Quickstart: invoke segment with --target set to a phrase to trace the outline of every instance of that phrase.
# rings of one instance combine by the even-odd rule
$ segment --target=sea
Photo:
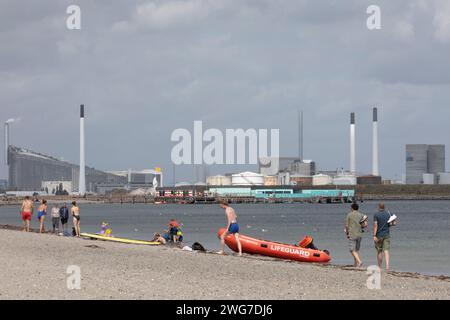
[[[292,244],[296,243],[306,235],[311,235],[314,239],[314,244],[320,249],[326,249],[330,252],[332,259],[331,263],[341,265],[351,265],[353,261],[348,249],[344,228],[345,218],[350,209],[349,204],[259,204],[232,204],[237,214],[241,233],[256,238]],[[194,204],[80,204],[81,226],[82,232],[94,233],[99,232],[102,221],[108,222],[115,236],[142,240],[151,239],[155,232],[163,232],[171,218],[177,219],[182,225],[186,246],[199,241],[207,250],[219,250],[220,244],[217,234],[218,229],[226,225],[226,217],[223,210],[218,205]],[[416,272],[429,275],[443,275],[450,276],[450,201],[386,201],[386,209],[398,216],[398,225],[391,228],[391,269],[397,271]],[[360,204],[360,211],[369,216],[369,228],[364,232],[360,253],[365,266],[376,264],[376,254],[372,238],[373,215],[377,212],[377,201],[366,201]],[[0,211],[0,224],[20,225],[19,207],[15,206],[1,206]],[[48,214],[46,221],[46,228],[51,230],[51,220]],[[38,222],[35,214],[32,220],[32,226],[37,228]]]

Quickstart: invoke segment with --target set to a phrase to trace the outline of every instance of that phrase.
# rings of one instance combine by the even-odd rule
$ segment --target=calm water
[[[242,234],[287,243],[295,243],[303,236],[310,233],[314,238],[317,247],[330,250],[333,264],[352,264],[352,259],[348,251],[346,238],[343,232],[344,222],[349,206],[340,204],[240,204],[233,206],[237,213]],[[127,204],[121,205],[87,204],[81,206],[81,224],[83,232],[98,232],[101,221],[108,221],[113,230],[114,235],[138,239],[149,239],[155,231],[163,232],[170,218],[175,218],[183,224],[186,243],[191,244],[196,241],[202,243],[207,249],[218,250],[219,242],[216,235],[218,229],[226,224],[224,211],[215,205],[161,205]],[[419,272],[427,274],[441,274],[450,275],[450,201],[392,201],[386,203],[387,209],[399,216],[399,224],[391,230],[391,268],[395,270]],[[376,262],[370,228],[364,235],[361,251],[362,258],[366,266]],[[17,207],[0,207],[0,224],[21,224]],[[361,207],[362,212],[368,214],[371,228],[373,215],[376,210],[376,202],[364,202]],[[38,223],[35,215],[31,224],[36,227]],[[51,219],[47,216],[47,228],[51,228]]]

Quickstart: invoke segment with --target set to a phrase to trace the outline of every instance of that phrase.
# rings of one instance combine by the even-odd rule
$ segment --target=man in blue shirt
[[[389,257],[390,241],[390,235],[389,224],[390,214],[385,211],[385,207],[384,203],[379,203],[379,210],[374,216],[373,237],[377,253],[377,257],[378,265],[381,269],[383,260],[383,251],[385,256],[386,271],[390,270],[389,269],[389,263],[390,255]]]

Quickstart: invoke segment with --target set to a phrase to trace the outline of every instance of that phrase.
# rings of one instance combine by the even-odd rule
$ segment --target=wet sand
[[[246,255],[242,257],[183,251],[179,249],[162,246],[156,247],[134,245],[61,237],[50,234],[27,233],[13,230],[0,229],[0,264],[2,268],[0,275],[0,299],[268,299],[450,299],[450,281],[448,277],[426,276],[408,273],[381,273],[381,290],[369,290],[366,284],[368,276],[365,269],[358,269],[327,265],[320,265],[283,261],[263,257]],[[69,290],[67,286],[67,269],[69,265],[79,266],[81,271],[81,289]]]

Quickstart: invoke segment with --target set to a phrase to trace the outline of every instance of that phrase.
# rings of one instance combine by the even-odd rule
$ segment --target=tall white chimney
[[[83,197],[86,193],[85,168],[85,143],[84,122],[84,104],[80,105],[80,158],[79,179],[79,194]]]
[[[350,171],[352,174],[356,174],[356,149],[355,128],[355,114],[352,112],[350,116]]]
[[[378,145],[378,123],[377,108],[373,108],[373,131],[372,152],[372,174],[375,176],[379,176],[379,166]]]
[[[8,165],[9,165],[9,159],[8,155],[9,151],[9,143],[10,145],[9,138],[9,123],[7,122],[6,121],[4,125],[5,133],[5,164]]]

